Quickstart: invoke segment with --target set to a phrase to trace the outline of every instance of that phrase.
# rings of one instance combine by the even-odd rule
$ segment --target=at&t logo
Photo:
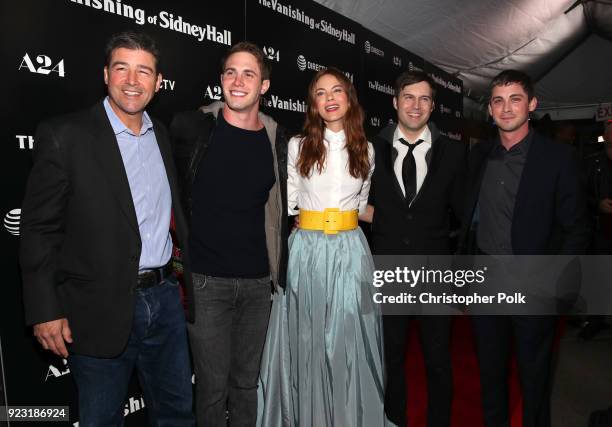
[[[6,214],[4,220],[4,225],[7,231],[12,235],[19,236],[20,232],[20,225],[21,209],[13,209]]]
[[[262,50],[267,59],[272,60],[279,62],[280,62],[280,51],[272,47],[264,46]]]
[[[35,58],[36,64],[39,66],[36,66],[28,54],[26,53],[23,58],[18,68],[18,70],[25,68],[31,72],[44,75],[48,75],[54,72],[58,74],[61,77],[65,77],[65,73],[64,60],[62,59],[54,65],[53,64],[54,61],[49,57],[45,55],[37,55]]]
[[[299,55],[297,58],[297,65],[299,70],[301,71],[305,71],[307,67],[307,63],[306,59],[303,55]]]
[[[365,51],[365,52],[369,54],[371,49],[371,46],[369,41],[365,41],[364,45]]]
[[[220,86],[219,85],[215,85],[213,86],[209,85],[206,90],[205,93],[204,97],[213,100],[221,100],[222,90]]]
[[[23,150],[28,149],[33,149],[33,146],[34,140],[33,136],[25,135],[16,135],[16,139],[18,140],[19,145],[19,149]]]

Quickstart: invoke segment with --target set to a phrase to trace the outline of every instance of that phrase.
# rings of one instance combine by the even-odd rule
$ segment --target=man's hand
[[[68,357],[68,352],[65,345],[65,342],[72,343],[71,331],[66,318],[62,318],[46,322],[37,324],[33,326],[34,335],[45,350],[49,350],[59,356],[66,358]]]
[[[300,219],[299,215],[298,215],[294,217],[293,231],[295,229],[299,229],[300,222],[299,217]]]
[[[602,199],[599,203],[599,209],[604,213],[608,214],[612,214],[612,199],[608,198],[604,198],[606,199]]]
[[[364,213],[359,216],[359,220],[368,223],[372,223],[373,219],[374,211],[374,206],[369,204],[368,204],[364,212]]]

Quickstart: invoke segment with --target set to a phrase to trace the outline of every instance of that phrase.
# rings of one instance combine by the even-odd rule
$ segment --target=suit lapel
[[[530,195],[534,195],[537,197],[539,193],[537,187],[538,183],[542,181],[537,176],[546,157],[546,153],[537,135],[533,135],[522,174],[520,180],[514,207],[513,218],[517,217],[516,212],[520,210],[524,204],[526,204]]]
[[[93,107],[92,111],[93,125],[91,128],[93,138],[92,142],[92,150],[108,182],[112,192],[116,197],[119,205],[129,223],[137,234],[140,236],[135,209],[127,176],[124,165],[114,132],[106,114],[102,103],[100,102]]]
[[[495,146],[495,140],[480,143],[473,148],[473,159],[469,165],[472,169],[470,175],[474,178],[469,181],[470,188],[468,190],[469,199],[468,200],[468,211],[470,215],[469,223],[471,223],[474,215],[474,211],[478,200],[483,178],[487,163],[487,160],[492,150]]]
[[[154,129],[156,140],[163,162],[171,193],[171,198],[173,206],[175,206],[178,195],[177,190],[176,174],[175,172],[171,148],[165,132],[161,131],[156,121],[152,119],[154,124]]]
[[[405,200],[405,197],[397,178],[396,173],[395,175],[394,165],[398,155],[398,150],[394,147],[392,142],[387,145],[389,145],[387,152],[388,153],[387,157],[386,166],[387,170],[391,177],[393,184],[393,189],[397,196],[403,201]]]

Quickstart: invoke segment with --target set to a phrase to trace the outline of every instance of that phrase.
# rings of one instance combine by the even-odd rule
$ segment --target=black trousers
[[[428,427],[450,427],[450,419],[452,396],[452,371],[450,351],[451,316],[390,316],[383,317],[385,356],[387,379],[385,394],[385,411],[388,418],[399,427],[407,426],[406,413],[407,394],[404,368],[407,345],[406,337],[410,319],[416,319],[419,325],[421,342],[426,368],[428,396],[427,423]]]
[[[485,427],[508,427],[510,422],[508,404],[509,400],[508,379],[510,356],[513,342],[517,359],[523,406],[523,427],[550,427],[550,386],[551,352],[557,320],[557,316],[474,316],[472,320],[474,328],[479,366]]]

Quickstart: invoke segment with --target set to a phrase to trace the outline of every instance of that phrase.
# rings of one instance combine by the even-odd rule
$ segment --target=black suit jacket
[[[128,181],[118,144],[102,103],[98,102],[90,109],[47,121],[39,126],[35,138],[34,163],[28,182],[22,208],[20,258],[22,270],[26,324],[34,324],[67,317],[74,341],[70,349],[76,353],[100,357],[114,357],[124,349],[131,331],[137,277],[142,244]],[[165,165],[172,196],[177,238],[184,242],[187,230],[178,195],[175,170],[166,129],[160,122],[153,120],[155,135]],[[191,275],[185,273],[188,300],[192,294]]]
[[[515,255],[562,254],[581,254],[585,252],[589,239],[589,231],[583,178],[575,152],[571,146],[551,141],[536,133],[533,137],[522,174],[515,203],[511,233],[512,248]],[[476,209],[483,177],[489,154],[498,141],[492,140],[475,145],[470,153],[468,164],[468,192],[462,225],[460,252],[466,254],[477,252],[476,243],[477,220]]]
[[[386,127],[374,141],[376,166],[374,171],[370,196],[370,203],[375,206],[372,230],[372,249],[375,254],[450,254],[450,224],[451,210],[459,218],[463,209],[464,189],[466,166],[466,145],[460,142],[450,140],[442,136],[431,122],[429,126],[432,136],[432,147],[426,156],[428,171],[424,181],[415,199],[409,207],[394,172],[393,166],[396,155],[392,143],[395,126]]]

